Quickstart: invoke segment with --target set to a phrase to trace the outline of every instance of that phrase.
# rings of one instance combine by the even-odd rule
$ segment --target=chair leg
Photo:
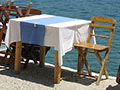
[[[24,67],[22,68],[26,69],[29,61],[29,60],[28,58],[25,62]]]
[[[84,63],[85,65],[89,75],[91,76],[91,72],[90,68],[86,59],[88,49],[86,48],[84,51],[84,55],[83,53],[84,59],[83,57]]]
[[[89,75],[91,76],[91,72],[90,68],[86,59],[85,60],[85,65],[87,69]]]
[[[109,53],[109,50],[107,50],[105,56],[104,61],[103,59],[101,70],[98,77],[96,84],[99,85],[103,72],[105,69],[105,64],[106,64]]]
[[[101,68],[101,70],[98,77],[96,84],[99,85],[103,72],[105,64],[103,64]]]
[[[30,51],[30,55],[33,59],[34,63],[37,64],[37,60],[33,54],[34,49],[33,51],[34,47],[34,45],[31,45],[30,49],[31,47]]]
[[[82,74],[83,72],[83,63],[84,65],[82,58],[83,60],[82,49],[83,48],[77,48],[78,50],[78,69],[77,70],[78,74]]]
[[[102,65],[103,61],[98,52],[97,51],[96,55],[101,65]],[[107,70],[105,66],[104,71],[105,74],[107,80],[108,79],[108,75],[109,77]]]
[[[26,56],[26,60],[24,64],[23,68],[26,69],[28,65],[30,57],[31,57],[31,51],[29,46],[28,48],[25,44],[24,47],[25,45],[25,51],[27,55]]]
[[[91,72],[90,68],[86,59],[87,51],[88,49],[83,50],[83,48],[78,48],[78,74],[82,74],[83,72],[83,65],[85,64],[86,67],[89,75],[91,76]]]
[[[35,64],[39,63],[37,61],[37,60],[33,54],[31,54],[32,57]]]
[[[9,51],[9,49],[7,47],[6,53],[10,52]],[[7,53],[5,56],[6,59],[7,55]]]
[[[106,68],[105,67],[106,71],[106,79],[108,79],[108,75],[109,76]],[[105,54],[105,58],[107,54],[108,55],[109,55],[109,49],[108,49]],[[108,56],[106,57],[108,58]],[[107,63],[107,60],[106,61]]]
[[[27,68],[30,58],[32,57],[33,60],[35,64],[37,64],[37,60],[33,54],[34,45],[29,45],[31,46],[24,46],[26,47],[26,51],[25,51],[27,54],[27,58],[24,65],[24,68]]]
[[[117,74],[116,81],[119,85],[120,83],[120,64],[119,66]]]

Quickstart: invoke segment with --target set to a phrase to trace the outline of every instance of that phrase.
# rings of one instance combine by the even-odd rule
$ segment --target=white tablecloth
[[[52,15],[43,14],[43,15],[32,16],[28,17],[13,19],[12,18],[9,22],[9,26],[7,30],[5,41],[5,44],[9,47],[10,44],[14,42],[20,41],[25,43],[36,44],[47,46],[55,47],[54,48],[56,51],[57,49],[59,53],[58,54],[59,65],[61,66],[63,63],[62,56],[69,51],[72,50],[73,44],[76,43],[86,42],[88,37],[89,29],[89,25],[90,21],[77,19],[73,19],[65,17],[56,16]],[[37,33],[37,29],[39,31],[39,29],[42,31],[39,33]],[[93,38],[92,42],[95,43],[95,38]],[[22,30],[23,28],[28,29],[28,30]],[[33,27],[28,27],[31,25],[33,25]],[[41,28],[44,28],[44,30],[41,30]],[[40,35],[38,35],[42,33],[41,32],[44,34]],[[22,37],[27,36],[24,38]],[[21,21],[23,23],[21,24]],[[31,31],[29,31],[30,28]],[[36,27],[40,27],[38,28]],[[32,28],[34,29],[31,29]],[[24,40],[25,39],[27,40]],[[40,41],[41,40],[43,41]]]

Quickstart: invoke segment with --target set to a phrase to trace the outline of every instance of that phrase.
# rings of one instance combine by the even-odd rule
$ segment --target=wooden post
[[[61,72],[61,68],[58,63],[58,53],[60,52],[56,51],[55,59],[55,63],[54,76],[54,83],[58,84],[59,83],[60,83]]]
[[[21,55],[21,50],[22,44],[19,40],[17,43],[16,41],[16,45],[15,58],[15,62],[14,71],[16,74],[20,73],[20,67]]]
[[[45,55],[46,47],[44,46],[40,46],[40,62],[39,66],[42,67],[45,65]]]

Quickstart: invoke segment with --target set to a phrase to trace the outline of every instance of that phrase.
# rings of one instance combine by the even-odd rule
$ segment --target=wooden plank
[[[99,35],[95,34],[90,34],[93,36],[101,37],[106,38],[111,38],[108,36]]]
[[[98,22],[107,23],[112,24],[116,24],[116,20],[113,19],[109,17],[103,17],[99,16],[95,16],[91,18],[91,21],[95,22],[93,21]]]
[[[104,25],[96,24],[90,24],[91,27],[95,27],[108,29],[115,29],[115,27],[111,26]]]
[[[60,52],[56,51],[55,59],[55,63],[54,76],[54,83],[59,84],[60,82],[61,72],[61,68],[58,63],[58,53]]]
[[[17,74],[21,73],[20,72],[20,67],[21,55],[21,50],[22,44],[19,40],[17,43],[16,41],[16,48],[15,57],[15,61],[14,72]]]

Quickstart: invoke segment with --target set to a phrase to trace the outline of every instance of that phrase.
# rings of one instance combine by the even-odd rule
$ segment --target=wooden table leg
[[[56,51],[55,59],[55,63],[54,76],[54,83],[58,84],[59,83],[60,83],[61,72],[61,68],[58,63],[58,51]]]
[[[40,61],[39,66],[42,67],[45,65],[45,55],[46,47],[44,46],[40,46]]]
[[[17,43],[16,41],[16,45],[15,58],[15,62],[14,71],[16,74],[20,73],[20,67],[21,55],[21,50],[22,44],[19,40]]]

